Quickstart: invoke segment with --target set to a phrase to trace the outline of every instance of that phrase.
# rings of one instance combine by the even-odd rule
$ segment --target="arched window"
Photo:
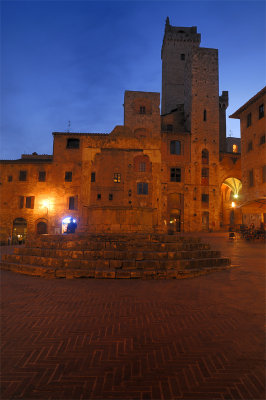
[[[202,152],[202,164],[209,164],[209,153],[207,149],[203,149]]]

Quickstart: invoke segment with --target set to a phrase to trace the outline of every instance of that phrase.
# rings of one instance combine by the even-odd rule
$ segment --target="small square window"
[[[20,169],[19,176],[19,181],[26,181],[27,179],[27,171],[21,170]]]
[[[170,181],[173,182],[181,182],[181,168],[171,168],[170,173]]]
[[[145,172],[146,170],[146,163],[144,162],[140,162],[139,167],[139,171],[141,172]]]
[[[45,182],[46,180],[46,171],[39,171],[39,177],[38,178],[39,182]]]
[[[13,177],[14,176],[10,175],[8,177],[8,182],[12,182],[13,181]]]
[[[167,126],[167,130],[168,132],[172,132],[173,130],[173,125],[172,124],[168,124]]]
[[[252,150],[253,148],[253,144],[251,140],[248,144],[247,151],[248,152]]]
[[[247,113],[247,127],[251,126],[252,122],[252,116],[250,112],[248,115]]]
[[[260,145],[265,144],[265,135],[262,135],[260,138]]]
[[[96,178],[96,174],[97,173],[93,172],[91,174],[91,182],[95,182]]]
[[[174,140],[170,141],[170,154],[174,154],[179,155],[181,154],[181,142],[177,140]]]
[[[97,196],[97,200],[101,200],[101,194],[98,193]]]
[[[145,114],[146,112],[146,107],[144,106],[140,106],[140,114]]]
[[[72,182],[72,172],[71,171],[67,171],[66,173],[65,171],[65,182]]]
[[[112,201],[113,199],[113,194],[111,192],[109,195],[109,200]]]
[[[80,140],[75,138],[70,138],[68,139],[67,140],[67,144],[66,148],[71,149],[78,149],[80,144]]]
[[[144,182],[139,182],[141,183],[137,183],[137,194],[143,195],[147,195],[148,193],[148,183]]]
[[[180,56],[181,61],[182,60],[185,60],[185,54],[183,52]]]
[[[259,119],[263,118],[264,116],[264,104],[261,104],[259,107]]]
[[[121,174],[119,173],[114,173],[113,181],[116,183],[120,183],[121,181]]]

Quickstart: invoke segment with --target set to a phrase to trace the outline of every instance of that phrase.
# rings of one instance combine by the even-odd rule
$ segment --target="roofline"
[[[240,118],[240,114],[245,110],[252,104],[256,101],[266,93],[266,86],[255,95],[250,99],[236,111],[228,117],[231,118],[239,119]]]
[[[71,132],[52,132],[53,136],[59,135],[66,136],[83,136],[98,135],[102,135],[104,136],[109,135],[109,132],[103,133],[87,133]]]
[[[36,164],[41,163],[39,164],[48,163],[52,163],[53,161],[53,159],[51,158],[47,159],[24,159],[6,160],[0,160],[0,163],[6,164],[10,163],[23,164],[32,164],[30,163]]]

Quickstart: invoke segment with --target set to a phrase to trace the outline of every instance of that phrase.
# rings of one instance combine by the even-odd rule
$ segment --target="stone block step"
[[[95,269],[83,268],[67,269],[48,267],[32,265],[13,263],[1,261],[0,266],[1,269],[32,276],[47,278],[64,278],[68,279],[85,278],[108,279],[183,279],[203,275],[215,271],[223,270],[229,268],[227,263],[219,267],[216,266],[203,268],[192,268],[188,270],[178,270],[173,268],[165,269],[133,269],[129,271],[125,270],[105,269]]]
[[[176,270],[191,268],[198,268],[225,265],[229,265],[231,261],[227,258],[221,258],[215,255],[216,252],[214,251],[213,257],[196,258],[188,259],[184,258],[160,259],[159,258],[153,259],[139,259],[135,258],[127,259],[91,259],[91,260],[83,258],[67,258],[43,257],[28,255],[7,254],[2,257],[3,262],[32,265],[55,268],[74,269],[80,268],[95,269],[120,269],[124,270],[141,269],[149,270],[154,269],[163,269],[167,270],[173,268],[178,269]]]
[[[104,249],[102,250],[60,250],[52,249],[30,248],[15,248],[14,256],[31,256],[51,258],[56,258],[60,263],[59,259],[71,258],[72,259],[87,259],[91,260],[100,259],[134,259],[138,260],[163,259],[180,259],[201,258],[220,257],[220,252],[211,250],[196,250],[166,251],[153,251],[151,250],[139,251],[139,249],[125,251]],[[18,262],[19,258],[16,259]]]

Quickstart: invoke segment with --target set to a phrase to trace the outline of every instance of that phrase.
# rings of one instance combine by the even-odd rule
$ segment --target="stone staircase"
[[[183,237],[176,235],[152,234],[83,234],[68,235],[44,235],[33,238],[26,243],[25,247],[16,247],[14,253],[3,255],[0,265],[2,269],[24,274],[53,278],[128,278],[163,279],[191,277],[230,267],[230,259],[221,257],[220,251],[211,250],[209,245],[201,242],[199,238]]]

